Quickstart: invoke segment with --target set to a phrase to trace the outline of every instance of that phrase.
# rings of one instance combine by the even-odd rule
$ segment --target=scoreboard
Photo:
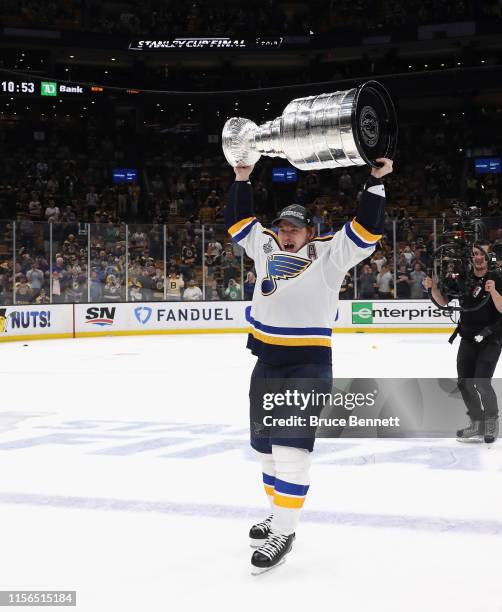
[[[64,84],[53,81],[49,81],[34,79],[28,79],[11,78],[0,81],[0,95],[21,96],[54,97],[77,97],[89,93],[92,87],[72,84]]]

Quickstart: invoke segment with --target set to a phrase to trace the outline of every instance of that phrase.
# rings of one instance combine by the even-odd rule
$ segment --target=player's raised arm
[[[253,210],[253,190],[249,179],[254,167],[255,166],[236,166],[234,170],[236,178],[229,190],[227,196],[227,200],[224,212],[225,223],[228,231],[233,240],[246,250],[248,256],[254,259],[254,241],[257,231],[260,231],[262,228],[255,216]]]
[[[385,189],[382,178],[393,171],[393,161],[386,158],[379,158],[375,160],[383,164],[378,168],[372,168],[371,173],[364,187],[356,214],[352,221],[346,223],[342,231],[336,233],[332,245],[332,258],[338,268],[345,270],[355,265],[370,255],[373,251],[377,242],[381,239],[384,228],[384,212],[386,201]]]

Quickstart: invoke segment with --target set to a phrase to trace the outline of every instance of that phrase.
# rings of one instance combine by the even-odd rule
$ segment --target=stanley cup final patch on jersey
[[[476,298],[480,293],[482,289],[483,288],[479,285],[478,285],[474,288],[473,293],[473,297]]]
[[[296,277],[307,269],[312,264],[311,260],[306,259],[287,253],[273,254],[267,258],[266,271],[266,275],[261,284],[262,295],[267,296],[273,294],[277,288],[277,281],[282,280],[287,280]]]

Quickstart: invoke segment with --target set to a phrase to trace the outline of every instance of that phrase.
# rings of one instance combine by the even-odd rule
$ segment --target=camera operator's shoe
[[[482,421],[475,421],[471,419],[469,425],[465,428],[461,429],[457,431],[457,440],[463,442],[483,442],[484,430]]]
[[[256,548],[260,547],[266,540],[270,534],[270,528],[273,516],[271,514],[268,518],[263,521],[252,526],[249,533],[251,547]]]
[[[489,444],[493,443],[497,438],[499,432],[499,428],[498,417],[488,417],[490,418],[485,418],[484,423],[484,441]]]

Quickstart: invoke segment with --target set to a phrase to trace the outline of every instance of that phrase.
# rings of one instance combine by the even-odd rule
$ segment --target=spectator
[[[252,300],[256,283],[256,277],[253,271],[248,271],[246,277],[244,284],[244,300]]]
[[[209,301],[217,301],[221,300],[221,295],[218,286],[217,280],[213,278],[207,282],[206,287],[206,295],[205,299]]]
[[[60,217],[60,209],[55,203],[53,199],[50,199],[44,213],[45,220],[51,222],[58,222]]]
[[[87,209],[88,219],[92,220],[97,212],[99,197],[95,190],[95,187],[91,185],[89,191],[86,195],[86,203]]]
[[[424,296],[424,291],[423,282],[426,276],[425,272],[422,269],[421,265],[417,262],[414,266],[414,270],[410,273],[411,285],[411,299],[422,299]]]
[[[39,294],[37,298],[36,296],[35,303],[38,304],[49,304],[50,302],[50,297],[46,294],[46,290],[42,287]]]
[[[411,296],[411,291],[410,286],[411,282],[410,277],[407,271],[407,268],[405,264],[401,264],[398,271],[396,280],[397,284],[396,289],[396,297],[403,299],[409,299]]]
[[[182,275],[177,275],[175,268],[170,268],[169,273],[167,280],[167,284],[166,297],[167,301],[177,301],[181,300],[182,291],[185,285],[184,280]]]
[[[381,250],[377,250],[374,255],[370,261],[371,263],[376,265],[377,269],[377,272],[380,273],[382,269],[382,268],[387,262],[387,258],[386,258]]]
[[[183,300],[190,301],[198,301],[202,300],[203,295],[201,289],[196,285],[196,281],[193,279],[189,280],[187,289],[185,289],[183,296]]]
[[[368,264],[364,264],[358,279],[359,283],[359,293],[358,297],[361,299],[372,299],[375,297],[375,293],[376,277],[370,266]]]
[[[16,304],[23,305],[32,303],[32,299],[33,293],[24,276],[20,276],[19,282],[15,285]]]
[[[91,270],[90,279],[90,300],[92,303],[99,302],[102,300],[103,289],[103,285],[101,280],[99,279],[97,270]]]
[[[33,294],[32,298],[37,298],[43,285],[44,281],[44,273],[37,267],[37,263],[33,262],[31,266],[31,269],[27,271],[26,278],[31,287]]]
[[[241,287],[234,278],[230,278],[228,286],[225,291],[225,298],[231,300],[239,300],[242,298],[241,291]]]
[[[381,270],[377,276],[377,281],[378,295],[379,299],[390,299],[392,296],[391,290],[392,280],[392,275],[387,265],[382,265]]]
[[[196,252],[197,254],[195,243],[187,238],[187,242],[182,246],[181,253],[181,262],[180,269],[183,275],[185,281],[189,280],[193,275],[193,267],[195,263],[196,259]]]
[[[353,299],[353,287],[354,287],[351,274],[347,272],[342,282],[340,289],[340,299]]]
[[[105,284],[103,290],[103,295],[104,301],[109,302],[116,302],[121,301],[121,288],[120,281],[114,274],[110,274],[106,276]]]

